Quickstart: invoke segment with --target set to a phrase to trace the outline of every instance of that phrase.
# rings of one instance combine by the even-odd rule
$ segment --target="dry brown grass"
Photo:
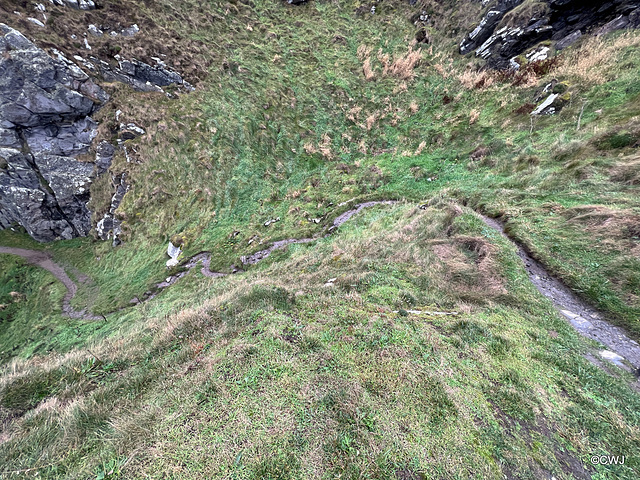
[[[610,177],[612,181],[630,185],[640,185],[640,155],[632,155],[634,156],[624,157],[613,166],[610,171]]]
[[[371,61],[370,57],[369,57],[364,60],[363,67],[363,71],[365,78],[367,81],[371,81],[375,79],[375,74],[371,66]]]
[[[453,238],[453,243],[437,243],[431,247],[442,263],[444,273],[448,280],[453,291],[463,298],[481,298],[486,297],[490,298],[506,294],[505,282],[500,272],[499,265],[496,258],[497,248],[481,237],[458,235]]]
[[[378,114],[374,113],[367,117],[366,122],[366,127],[367,131],[370,131],[373,127],[375,123],[378,118]]]
[[[351,121],[355,123],[358,121],[358,117],[361,111],[362,111],[362,107],[359,106],[355,106],[348,110],[346,117]]]
[[[615,71],[614,67],[618,60],[619,56],[624,49],[640,46],[640,36],[638,32],[630,31],[612,39],[597,37],[589,37],[576,49],[571,49],[564,54],[564,60],[557,70],[558,76],[566,76],[587,84],[601,84],[606,82]]]
[[[480,113],[479,110],[474,108],[474,109],[471,110],[469,118],[469,124],[471,125],[475,123],[479,118],[480,117]]]
[[[415,75],[414,70],[419,63],[422,57],[422,49],[414,50],[410,45],[406,54],[394,57],[392,61],[381,62],[383,66],[383,76],[392,76],[404,80],[411,80]]]
[[[444,78],[448,78],[450,74],[450,71],[445,68],[443,64],[437,63],[438,64],[434,64],[434,69]]]
[[[491,74],[486,71],[465,70],[464,72],[458,75],[458,79],[463,86],[467,89],[486,89],[492,86],[495,82],[495,78]]]
[[[308,142],[303,145],[305,152],[310,155],[320,153],[325,159],[330,160],[334,158],[334,155],[331,149],[331,145],[332,139],[326,132],[322,137],[321,142],[317,145],[312,142]]]
[[[392,56],[387,53],[383,53],[381,48],[377,53],[376,56],[381,69],[380,74],[383,77],[393,77],[405,81],[413,79],[415,75],[414,71],[422,58],[422,49],[414,50],[411,44],[406,53]],[[372,59],[371,55],[372,51],[371,47],[360,45],[357,51],[358,56],[363,62],[363,71],[366,81],[372,81],[377,77],[376,70],[372,64]]]
[[[628,209],[618,210],[599,205],[583,205],[565,210],[562,214],[570,223],[589,229],[590,232],[614,239],[623,239],[631,236],[640,234],[640,216]]]

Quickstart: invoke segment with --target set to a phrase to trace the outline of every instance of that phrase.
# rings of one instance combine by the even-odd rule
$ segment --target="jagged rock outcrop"
[[[109,97],[85,73],[59,53],[53,58],[37,47],[19,32],[0,23],[0,229],[15,223],[22,225],[35,240],[49,241],[87,235],[91,227],[91,214],[87,207],[90,183],[94,175],[95,163],[76,160],[79,155],[88,153],[90,145],[96,134],[96,124],[89,116]]]
[[[116,191],[112,197],[109,211],[104,215],[102,219],[97,222],[96,229],[97,235],[103,240],[112,239],[113,246],[117,246],[120,242],[119,236],[122,232],[121,225],[121,221],[117,218],[115,213],[128,190],[128,186],[126,182],[126,172],[113,176],[112,181],[116,187]]]
[[[475,55],[484,59],[491,68],[518,68],[517,57],[539,43],[546,40],[554,42],[557,50],[568,47],[586,33],[600,35],[625,28],[637,28],[640,24],[640,0],[617,0],[606,2],[590,0],[498,0],[490,3],[479,25],[463,39],[459,48],[461,54],[467,54],[475,51]]]
[[[75,9],[82,10],[92,10],[96,9],[96,3],[92,0],[49,0],[53,3],[59,6],[68,6]]]
[[[154,57],[155,66],[146,63],[135,59],[128,60],[117,55],[113,58],[118,62],[116,66],[92,56],[87,58],[75,57],[88,70],[97,76],[109,82],[116,81],[127,84],[136,90],[141,91],[150,92],[154,91],[163,92],[162,87],[173,85],[181,86],[189,91],[193,90],[193,86],[187,81],[177,72],[168,67],[161,59]]]

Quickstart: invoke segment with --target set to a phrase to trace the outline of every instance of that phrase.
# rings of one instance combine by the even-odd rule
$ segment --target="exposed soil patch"
[[[601,357],[624,369],[636,371],[640,368],[640,345],[629,337],[622,328],[612,325],[603,319],[602,314],[582,300],[560,281],[549,274],[541,264],[534,259],[519,245],[509,239],[517,248],[518,254],[522,260],[531,281],[542,294],[549,298],[557,309],[571,324],[578,332],[584,336],[597,341],[606,346],[608,350],[599,351]],[[482,219],[487,225],[501,233],[505,238],[509,238],[504,231],[504,226],[497,220],[481,215]]]
[[[21,256],[29,263],[42,268],[48,271],[64,285],[67,291],[63,299],[63,315],[72,318],[92,320],[100,320],[104,317],[98,317],[87,313],[86,310],[76,310],[71,306],[70,302],[77,292],[77,286],[66,273],[63,267],[53,261],[50,255],[44,252],[10,247],[0,247],[0,254],[9,254]]]

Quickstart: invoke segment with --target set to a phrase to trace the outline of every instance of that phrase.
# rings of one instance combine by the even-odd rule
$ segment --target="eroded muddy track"
[[[599,352],[601,357],[619,366],[624,369],[638,371],[640,367],[640,345],[629,337],[623,329],[613,325],[603,319],[603,315],[580,298],[561,282],[548,273],[546,269],[520,246],[508,237],[505,232],[504,227],[499,221],[485,216],[481,216],[484,222],[490,227],[496,230],[516,246],[518,254],[524,264],[526,270],[531,281],[541,293],[551,300],[556,308],[571,324],[579,333],[586,337],[597,341],[608,348]]]
[[[67,291],[63,299],[62,314],[70,318],[88,320],[104,320],[105,316],[96,316],[89,313],[85,310],[75,310],[71,305],[71,300],[76,294],[78,287],[67,274],[62,266],[54,262],[49,254],[45,252],[32,250],[8,247],[0,247],[0,253],[17,255],[23,258],[28,262],[47,270],[63,283]],[[326,235],[320,234],[314,237],[298,239],[288,239],[276,241],[266,248],[250,255],[241,257],[242,265],[254,265],[268,257],[274,251],[283,249],[292,244],[300,244],[309,243],[327,236],[363,209],[377,205],[389,205],[397,203],[397,201],[388,200],[386,201],[373,201],[361,203],[337,217],[333,222]],[[149,292],[142,299],[134,298],[130,303],[134,305],[147,301],[155,297],[159,291],[172,285],[185,276],[200,263],[203,276],[211,278],[226,277],[228,273],[211,271],[209,268],[210,264],[210,252],[201,252],[186,260],[180,266],[185,269],[169,277],[156,285],[156,292]],[[233,273],[242,272],[241,268],[231,265],[230,269]]]
[[[640,345],[629,337],[622,328],[615,326],[604,320],[603,315],[580,298],[561,282],[548,273],[546,269],[520,246],[506,235],[503,225],[497,220],[480,215],[484,222],[510,241],[516,248],[531,281],[541,293],[551,300],[556,308],[571,324],[579,333],[588,338],[598,341],[608,349],[599,352],[601,357],[627,370],[640,371]],[[63,267],[53,261],[50,255],[45,252],[9,247],[0,247],[0,254],[4,253],[20,256],[30,263],[45,269],[52,273],[66,287],[67,292],[63,300],[63,313],[66,317],[88,320],[102,320],[104,316],[95,316],[84,310],[75,310],[70,303],[77,291],[77,286],[66,273]],[[392,205],[397,201],[373,201],[359,204],[335,218],[331,225],[325,232],[313,237],[297,239],[286,239],[273,242],[269,247],[241,258],[242,265],[254,265],[268,257],[274,251],[286,248],[290,245],[309,243],[328,236],[339,227],[365,208],[380,205]],[[156,285],[156,292],[150,292],[141,300],[135,299],[130,303],[135,304],[154,298],[159,291],[174,284],[200,264],[202,275],[211,278],[221,278],[229,273],[210,271],[210,252],[201,252],[184,261],[181,266],[183,270],[169,277]],[[232,265],[229,270],[235,273],[242,272],[241,268]]]
[[[64,285],[67,291],[63,299],[62,311],[64,315],[70,318],[92,320],[100,320],[104,318],[89,314],[86,310],[77,310],[72,307],[70,302],[77,292],[77,286],[67,274],[63,267],[53,261],[50,255],[45,252],[18,248],[6,247],[0,247],[0,254],[10,254],[19,256],[23,258],[29,263],[44,269],[48,271]]]

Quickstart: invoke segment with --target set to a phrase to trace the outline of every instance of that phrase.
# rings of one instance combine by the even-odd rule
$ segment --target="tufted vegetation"
[[[41,245],[16,230],[0,231],[0,245],[48,250],[80,285],[72,305],[105,315],[105,321],[87,322],[61,317],[62,286],[46,273],[6,255],[0,256],[0,478],[204,478],[270,479],[343,478],[637,478],[640,471],[640,405],[631,374],[611,366],[608,374],[583,357],[598,346],[579,337],[530,283],[511,244],[481,222],[474,210],[505,220],[507,232],[581,296],[638,338],[640,334],[639,124],[640,70],[636,31],[585,40],[565,50],[544,69],[531,68],[525,81],[477,70],[477,60],[456,55],[457,40],[478,19],[478,2],[377,2],[375,15],[354,13],[363,3],[314,1],[299,7],[275,1],[147,2],[116,0],[91,13],[57,9],[46,29],[15,20],[38,41],[79,53],[67,35],[101,20],[141,25],[140,37],[96,40],[96,51],[141,57],[164,52],[197,88],[188,94],[139,93],[119,84],[107,84],[112,100],[96,115],[103,137],[109,139],[116,109],[148,133],[128,142],[136,162],[117,156],[111,173],[127,172],[132,187],[117,212],[124,224],[123,245],[115,248],[92,237]],[[330,237],[278,251],[241,274],[211,279],[195,270],[148,302],[129,304],[167,276],[165,247],[172,236],[183,239],[184,256],[211,251],[211,270],[222,271],[276,240],[320,235],[337,216],[363,200],[398,199],[360,212]],[[554,116],[530,117],[543,88],[553,80],[568,100]],[[415,44],[416,26],[408,20],[422,8],[434,16],[428,44]],[[588,459],[595,454],[627,455],[624,466],[592,466]],[[93,207],[103,211],[112,191],[105,181],[94,184]]]

